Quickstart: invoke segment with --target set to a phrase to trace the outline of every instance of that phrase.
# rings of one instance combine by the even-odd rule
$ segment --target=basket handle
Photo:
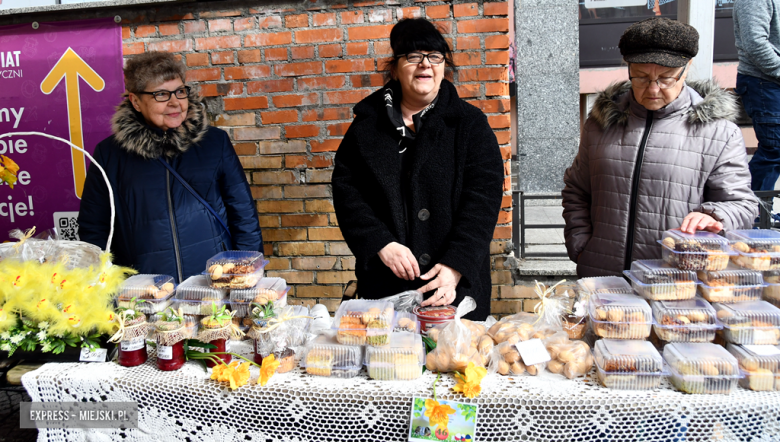
[[[100,171],[104,179],[109,191],[110,215],[110,230],[106,245],[106,252],[110,252],[110,248],[114,232],[115,214],[115,207],[113,190],[105,171],[94,159],[87,151],[65,139],[44,133],[36,132],[14,132],[8,133],[0,134],[0,138],[14,136],[19,136],[36,135],[41,136],[66,143],[75,149],[85,154],[90,160]]]

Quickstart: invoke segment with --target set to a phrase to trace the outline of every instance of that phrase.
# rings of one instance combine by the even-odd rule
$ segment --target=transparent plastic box
[[[670,373],[670,381],[675,388],[686,393],[703,394],[729,394],[734,390],[741,375],[740,374],[736,358],[724,348],[718,345],[709,343],[670,343],[664,347],[663,357],[669,367]]]
[[[728,344],[727,349],[737,360],[740,368],[744,377],[739,380],[739,385],[744,388],[756,391],[765,391],[780,390],[780,346],[741,346],[732,344]]]
[[[663,246],[662,253],[663,260],[671,265],[683,270],[699,270],[716,271],[725,269],[729,262],[729,257],[737,254],[730,247],[727,239],[716,234],[702,231],[690,234],[675,229],[664,231],[663,239],[658,242]]]
[[[729,264],[727,268],[721,271],[699,271],[698,276],[701,281],[699,288],[704,298],[710,302],[727,303],[744,302],[758,300],[760,299],[763,291],[764,283],[762,274],[758,271],[746,270],[732,264]]]
[[[184,314],[185,326],[188,335],[192,339],[196,339],[201,326],[201,320],[206,316],[200,315],[190,315]]]
[[[251,304],[254,302],[263,305],[268,302],[273,302],[275,310],[287,305],[286,300],[287,293],[289,290],[285,280],[281,278],[271,278],[265,277],[258,282],[254,287],[246,289],[230,290],[230,302],[231,310],[235,311],[237,317],[245,317],[249,315],[251,311]]]
[[[660,340],[668,342],[713,342],[717,331],[723,327],[716,318],[716,313],[713,307],[702,298],[698,297],[690,300],[676,301],[657,301],[652,304],[653,315],[655,322],[653,326],[657,336]]]
[[[607,277],[594,277],[582,278],[577,281],[577,290],[581,295],[585,294],[589,296],[594,294],[607,293],[633,294],[633,289],[623,277],[615,276],[609,276]]]
[[[697,284],[696,272],[689,270],[681,270],[671,266],[662,260],[640,260],[632,262],[631,269],[623,272],[631,281],[633,290],[641,296],[650,300],[683,300],[695,297]]]
[[[425,358],[425,351],[420,334],[405,332],[391,333],[389,345],[384,347],[366,347],[366,366],[370,378],[378,380],[413,380],[421,376]]]
[[[406,332],[415,333],[419,334],[421,329],[420,324],[415,314],[408,312],[399,311],[395,313],[395,319],[393,327],[393,332]]]
[[[116,300],[117,307],[126,308],[131,308],[133,305],[132,299],[136,299],[135,309],[148,315],[157,313],[163,311],[171,305],[172,299],[175,292],[175,286],[173,277],[166,275],[160,275],[142,274],[132,276],[125,281],[119,294]]]
[[[776,306],[780,306],[780,270],[772,270],[763,272],[764,285],[762,293],[762,299],[771,303]]]
[[[713,304],[718,319],[722,322],[724,327],[723,331],[724,339],[728,342],[744,345],[777,345],[780,341],[780,309],[765,301],[755,301],[735,304],[723,304],[717,303]]]
[[[215,304],[217,309],[219,309],[226,304],[226,299],[214,300],[211,299],[207,300],[202,300],[180,299],[177,297],[173,303],[173,308],[178,311],[180,309],[184,315],[207,315],[212,314],[213,310],[212,304]]]
[[[339,343],[350,345],[361,345],[384,346],[389,344],[389,335],[393,330],[394,308],[391,302],[376,300],[349,300],[340,305],[334,317],[333,328],[338,330],[337,338]]]
[[[180,284],[176,292],[176,298],[183,300],[203,301],[214,300],[223,300],[227,295],[227,290],[211,287],[208,277],[203,275],[196,275],[188,278]]]
[[[606,293],[592,295],[589,304],[589,314],[593,331],[599,337],[611,339],[626,339],[635,340],[649,337],[652,325],[652,310],[645,300],[634,295]]]
[[[326,331],[307,343],[301,358],[300,364],[308,374],[319,376],[343,378],[351,378],[357,375],[362,367],[363,355],[363,348],[359,346],[341,344],[336,340],[335,331]]]
[[[651,343],[647,341],[602,339],[595,342],[594,349],[594,355],[598,379],[603,386],[614,389],[635,390],[645,390],[659,388],[662,379],[666,374],[661,356]]]
[[[263,253],[252,251],[226,251],[218,254],[211,258],[207,261],[206,270],[203,274],[208,276],[211,287],[233,289],[243,289],[250,288],[256,285],[259,280],[263,278],[265,265],[269,262],[263,259]]]
[[[750,230],[734,230],[726,232],[726,237],[732,242],[731,247],[739,254],[731,257],[731,260],[739,266],[749,269],[762,271],[767,270],[780,269],[780,232],[772,230],[758,229],[752,229]]]

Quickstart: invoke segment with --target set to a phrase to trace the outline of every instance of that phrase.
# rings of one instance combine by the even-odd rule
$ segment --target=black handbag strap
[[[158,161],[181,183],[185,189],[187,189],[200,203],[204,205],[209,212],[216,218],[225,230],[228,235],[232,241],[232,236],[228,227],[222,219],[206,200],[201,197],[165,160],[158,158]]]

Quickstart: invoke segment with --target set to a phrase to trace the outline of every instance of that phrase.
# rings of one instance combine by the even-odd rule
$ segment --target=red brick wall
[[[174,9],[131,10],[122,14],[125,57],[151,50],[169,51],[180,55],[188,66],[188,81],[199,85],[215,125],[228,131],[247,174],[257,206],[268,258],[268,275],[284,277],[291,286],[290,303],[326,303],[332,311],[340,300],[345,284],[354,278],[355,261],[341,235],[332,204],[330,180],[335,152],[351,121],[353,105],[383,85],[382,61],[391,54],[388,37],[393,24],[403,17],[426,17],[437,24],[453,47],[459,70],[454,79],[460,95],[485,112],[500,144],[505,161],[505,195],[490,251],[494,256],[494,298],[511,291],[512,275],[503,268],[507,246],[511,242],[510,121],[507,75],[509,36],[508,2],[452,3],[436,1],[357,1],[305,9],[273,6],[238,7],[228,2],[203,3],[190,10]],[[517,309],[516,301],[495,300],[492,305],[495,314]]]

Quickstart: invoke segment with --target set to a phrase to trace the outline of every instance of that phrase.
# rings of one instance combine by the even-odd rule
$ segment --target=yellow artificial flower
[[[241,386],[246,385],[250,377],[249,367],[251,363],[244,362],[234,370],[230,374],[229,378],[230,386],[231,390],[234,390]]]
[[[260,370],[260,377],[258,378],[258,382],[261,386],[265,386],[270,379],[275,373],[280,364],[280,362],[276,360],[274,355],[272,354],[264,358],[263,358]]]
[[[487,375],[487,370],[483,367],[475,366],[473,362],[469,362],[464,374],[456,373],[457,384],[453,387],[453,391],[460,392],[465,396],[469,398],[473,398],[479,395],[481,391],[481,381]]]
[[[438,425],[441,430],[441,428],[446,429],[449,422],[449,415],[455,413],[455,410],[448,405],[441,405],[436,400],[426,399],[425,404],[426,412],[425,410],[424,416],[428,418],[430,426],[431,427]]]
[[[221,363],[217,365],[212,368],[212,374],[211,379],[216,380],[219,382],[228,382],[232,373],[238,365],[237,360],[228,365]]]

